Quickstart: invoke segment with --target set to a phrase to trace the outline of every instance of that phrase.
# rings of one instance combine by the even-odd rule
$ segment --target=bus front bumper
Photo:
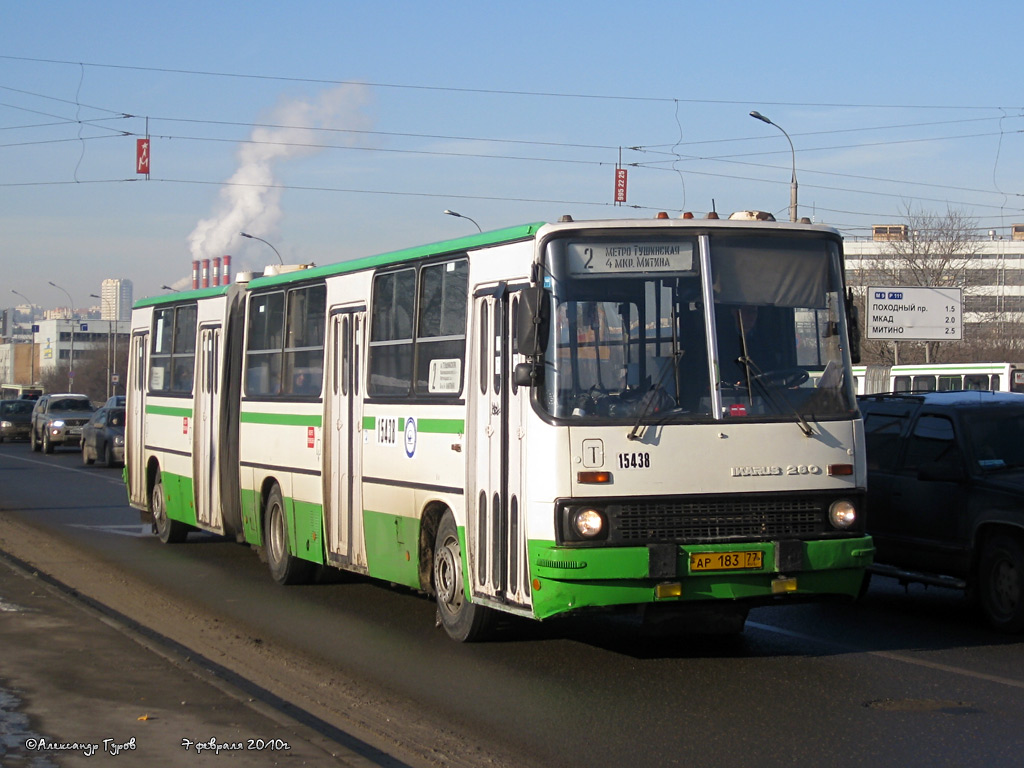
[[[531,581],[534,617],[542,619],[583,608],[706,601],[743,601],[753,605],[795,599],[834,596],[853,598],[859,594],[866,568],[872,563],[874,548],[870,535],[848,538],[690,545],[652,545],[645,547],[563,547],[550,542],[530,542]]]

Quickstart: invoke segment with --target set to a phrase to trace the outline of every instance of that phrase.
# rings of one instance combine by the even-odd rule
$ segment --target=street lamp
[[[12,293],[23,299],[30,306],[30,379],[29,385],[35,385],[35,348],[34,333],[31,329],[33,325],[34,316],[32,303],[29,299],[19,292],[12,289]]]
[[[790,221],[797,222],[797,206],[798,190],[796,173],[795,152],[791,139],[786,131],[766,117],[756,111],[750,111],[750,116],[763,122],[779,129],[784,135],[791,146],[792,162],[791,193],[790,208]]]
[[[250,239],[254,239],[264,243],[270,247],[275,253],[278,256],[280,264],[283,265],[283,260],[281,256],[277,250],[272,244],[265,240],[259,237],[243,232],[239,232],[239,235]]]
[[[178,289],[176,289],[170,286],[166,285],[161,285],[161,289],[168,291],[174,292],[178,292]]]
[[[471,218],[454,211],[446,209],[442,212],[446,215],[449,215],[455,217],[462,218],[466,219],[470,221],[477,227],[478,231],[482,233],[482,230],[477,222]]]
[[[69,360],[68,383],[68,392],[73,391],[74,363],[75,318],[76,313],[73,300],[69,292],[62,287],[51,281],[48,281],[50,285],[64,292],[68,298],[71,309],[71,342]]]

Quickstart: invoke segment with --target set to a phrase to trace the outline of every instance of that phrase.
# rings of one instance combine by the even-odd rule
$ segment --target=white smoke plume
[[[326,134],[312,129],[323,128],[367,130],[370,122],[364,111],[368,98],[368,90],[363,86],[343,85],[324,92],[314,101],[292,100],[280,103],[262,123],[289,127],[252,129],[251,142],[241,145],[238,152],[239,167],[222,189],[215,214],[199,222],[188,238],[193,259],[214,258],[237,250],[241,231],[267,239],[273,236],[282,215],[280,204],[283,189],[275,188],[275,169],[280,162],[313,154],[323,150],[305,145],[353,143],[342,134]],[[263,258],[259,263],[273,263],[270,259]],[[236,259],[235,271],[243,267]]]

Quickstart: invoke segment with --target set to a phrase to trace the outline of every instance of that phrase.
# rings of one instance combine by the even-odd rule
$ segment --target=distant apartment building
[[[133,300],[133,285],[131,281],[123,278],[113,279],[103,279],[101,286],[101,319],[113,321],[125,321],[130,319]]]

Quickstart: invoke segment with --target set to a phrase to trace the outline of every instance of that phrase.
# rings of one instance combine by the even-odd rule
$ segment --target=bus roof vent
[[[567,214],[563,214],[559,219],[559,223],[570,223],[574,221],[573,217]]]
[[[282,265],[267,265],[262,275],[267,276],[272,276],[290,273],[300,271],[314,267],[314,264],[292,264]]]
[[[1024,224],[1012,224],[1012,240],[1020,241],[1024,239]]]
[[[729,216],[730,220],[753,221],[776,221],[774,215],[769,212],[752,210],[736,211]]]

